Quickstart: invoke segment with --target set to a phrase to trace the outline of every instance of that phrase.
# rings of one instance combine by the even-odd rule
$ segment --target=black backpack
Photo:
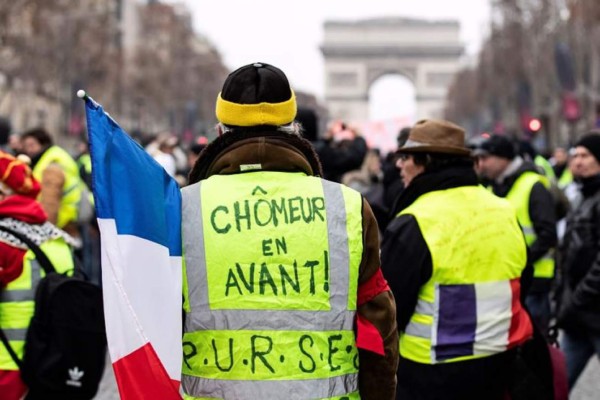
[[[35,310],[26,337],[23,360],[18,360],[0,328],[0,338],[19,367],[22,378],[30,390],[26,399],[46,399],[50,398],[74,400],[92,399],[96,394],[104,370],[106,354],[106,339],[103,308],[102,292],[99,287],[87,281],[77,262],[73,276],[57,273],[51,262],[39,247],[26,236],[0,225],[0,230],[5,230],[25,243],[32,251],[46,274],[37,287],[35,297]]]

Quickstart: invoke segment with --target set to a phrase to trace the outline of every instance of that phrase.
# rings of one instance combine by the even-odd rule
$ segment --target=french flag
[[[532,333],[532,326],[528,316],[522,307],[520,300],[520,281],[516,279],[472,284],[438,285],[436,289],[436,296],[434,328],[434,335],[432,339],[434,361],[443,361],[459,357],[478,355],[491,355],[499,353],[519,345],[531,337]]]
[[[108,346],[121,399],[181,399],[179,392],[182,358],[182,256],[181,233],[181,198],[178,184],[134,141],[118,125],[95,101],[85,95],[87,124],[92,162],[93,190],[98,223],[100,229],[104,304]]]

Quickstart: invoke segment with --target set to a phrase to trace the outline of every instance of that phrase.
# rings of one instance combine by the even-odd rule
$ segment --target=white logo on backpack
[[[84,374],[84,371],[80,371],[78,367],[76,365],[73,369],[69,369],[68,371],[70,378],[70,379],[66,381],[66,384],[72,386],[76,387],[80,387],[83,385],[80,381]]]

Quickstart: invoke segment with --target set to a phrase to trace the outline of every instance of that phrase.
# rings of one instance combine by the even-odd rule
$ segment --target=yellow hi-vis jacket
[[[187,398],[264,399],[287,397],[307,399],[358,399],[358,357],[353,326],[356,310],[358,273],[363,250],[362,233],[362,198],[357,192],[338,184],[300,173],[268,172],[252,172],[233,175],[217,175],[182,189],[185,323],[183,341],[184,360],[182,371],[182,386]]]
[[[516,180],[507,195],[506,198],[513,206],[517,214],[517,218],[525,236],[526,240],[528,246],[532,244],[537,238],[529,213],[529,202],[531,191],[534,185],[540,181],[547,189],[549,185],[547,178],[534,172],[524,172]],[[550,279],[554,277],[555,269],[554,251],[551,250],[534,263],[534,277]],[[553,207],[552,204],[547,206]]]
[[[64,172],[65,180],[63,187],[61,201],[56,223],[59,228],[64,228],[69,222],[77,222],[78,218],[78,212],[82,194],[85,183],[81,180],[77,164],[73,158],[63,149],[57,146],[50,146],[43,154],[33,169],[33,174],[36,179],[41,182],[42,180],[43,171],[52,163],[58,164]]]
[[[537,155],[534,159],[534,164],[543,170],[543,174],[547,179],[550,182],[555,182],[556,180],[556,176],[553,169],[551,164],[550,163],[547,159],[540,155]]]
[[[45,274],[32,251],[28,250],[25,254],[23,261],[23,270],[20,276],[0,291],[0,325],[7,337],[12,348],[19,358],[23,358],[26,333],[35,310],[35,293],[38,284]],[[58,273],[63,273],[74,268],[73,258],[71,248],[61,239],[54,239],[41,244],[40,247],[52,263]],[[0,370],[19,370],[17,366],[4,346],[0,346]]]
[[[414,215],[431,255],[433,268],[430,280],[420,288],[416,308],[400,338],[400,354],[405,358],[423,364],[433,364],[459,361],[494,355],[516,346],[529,338],[532,332],[531,323],[520,302],[520,276],[526,265],[526,245],[510,204],[505,200],[495,196],[482,187],[468,186],[430,192],[419,197],[415,202],[400,213]]]
[[[572,183],[574,179],[572,174],[568,167],[566,167],[560,176],[557,183],[559,188],[564,190],[568,185]]]

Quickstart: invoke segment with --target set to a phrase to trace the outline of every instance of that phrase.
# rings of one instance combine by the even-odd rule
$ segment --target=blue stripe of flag
[[[442,361],[457,357],[473,355],[477,321],[476,294],[475,285],[471,284],[458,284],[454,285],[439,285],[439,304],[437,334],[437,342],[435,347],[436,361]]]
[[[86,109],[87,125],[92,163],[92,175],[96,212],[98,218],[115,220],[118,234],[137,236],[168,247],[171,256],[182,256],[181,235],[181,194],[176,181],[164,171],[162,167],[109,116],[105,113],[102,107],[90,99],[86,99]]]

